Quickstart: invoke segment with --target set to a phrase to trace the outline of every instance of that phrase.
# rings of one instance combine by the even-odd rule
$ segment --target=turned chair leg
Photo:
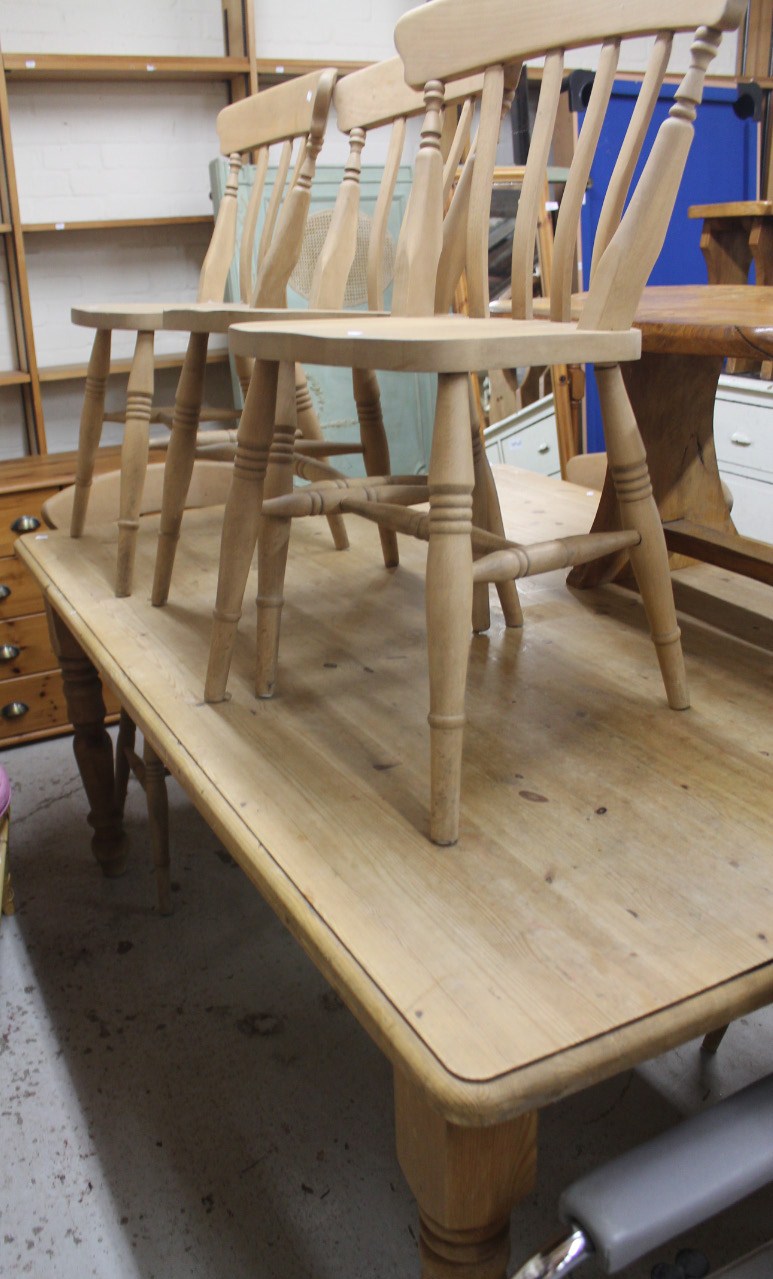
[[[619,365],[596,365],[596,372],[610,468],[619,504],[622,528],[638,530],[642,543],[630,549],[631,562],[649,623],[669,704],[672,709],[686,709],[689,705],[689,695],[671,582],[666,545],[661,520],[652,492],[644,447],[626,391]]]
[[[477,420],[472,416],[471,423],[471,440],[474,476],[472,515],[473,526],[477,528],[488,529],[489,525],[488,500],[488,489],[484,468],[484,452]],[[489,590],[489,585],[486,581],[473,584],[472,630],[477,634],[487,631],[491,624]]]
[[[324,433],[313,404],[305,372],[299,363],[295,367],[296,389],[296,422],[301,438],[319,441],[324,441]],[[328,514],[327,519],[336,550],[346,550],[349,546],[349,540],[343,516],[338,511]],[[320,461],[327,461],[325,457],[320,457]]]
[[[255,692],[258,697],[270,698],[275,691],[281,618],[284,596],[284,583],[292,519],[285,517],[264,517],[261,521],[258,543],[258,582]],[[276,420],[265,485],[265,500],[291,494],[293,486],[293,456],[296,424],[294,414],[295,400],[289,395],[289,387],[283,388],[280,375],[280,384],[278,388]]]
[[[385,476],[390,473],[390,460],[388,443],[384,425],[379,384],[375,370],[352,369],[353,389],[359,423],[366,475]],[[385,566],[390,569],[399,565],[399,552],[396,532],[379,526],[379,532]]]
[[[121,471],[116,582],[115,594],[119,597],[129,596],[132,590],[136,542],[144,483],[148,464],[149,426],[153,398],[154,376],[153,332],[143,331],[137,334],[135,350],[128,382],[126,416],[121,455]]]
[[[475,477],[475,486],[473,498],[473,524],[503,538],[505,533],[498,496],[493,476],[480,433],[478,409],[471,376],[468,383]],[[506,627],[523,627],[523,615],[515,580],[495,584]],[[488,629],[490,622],[489,596],[487,584],[474,585],[473,630],[477,633]]]
[[[197,434],[204,388],[208,334],[191,333],[176,393],[172,425],[165,466],[159,534],[151,601],[154,606],[163,606],[168,598],[181,525],[194,466]]]
[[[484,449],[482,449],[482,468],[487,488],[487,529],[498,536],[505,538],[505,532],[498,495],[490,465]],[[524,622],[523,614],[516,582],[512,580],[495,584],[507,628],[518,628],[523,626]]]
[[[233,473],[223,523],[217,592],[204,697],[208,703],[224,700],[237,628],[251,563],[258,537],[268,454],[273,432],[279,365],[256,360],[252,373],[238,430]]]
[[[474,479],[466,374],[441,374],[438,379],[438,394],[429,471],[429,538],[426,584],[426,601],[430,699],[431,797],[430,836],[437,844],[450,845],[458,839],[464,707],[473,596],[472,581],[472,498]]]
[[[103,426],[106,383],[110,365],[111,335],[110,330],[96,330],[88,367],[80,425],[74,496],[71,518],[70,536],[81,537],[84,528],[95,463]]]
[[[514,1205],[533,1190],[536,1167],[537,1139],[537,1115],[534,1111],[488,1127],[465,1128],[448,1120],[431,1107],[424,1094],[399,1069],[395,1069],[395,1111],[398,1161],[419,1206],[421,1279],[505,1279],[510,1249],[510,1216]]]

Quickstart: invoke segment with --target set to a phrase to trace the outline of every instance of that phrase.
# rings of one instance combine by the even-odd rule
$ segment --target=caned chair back
[[[451,78],[483,71],[484,82],[477,142],[471,168],[465,248],[470,314],[482,316],[488,312],[487,233],[491,186],[503,104],[527,58],[544,58],[539,99],[514,234],[512,265],[512,312],[515,319],[531,319],[534,250],[549,153],[558,107],[567,49],[600,43],[598,70],[561,205],[556,232],[551,285],[551,319],[564,322],[570,318],[572,267],[582,200],[612,89],[624,38],[651,36],[655,40],[637,101],[603,205],[593,254],[589,290],[579,322],[581,329],[629,329],[644,285],[662,247],[693,134],[693,125],[706,71],[718,48],[722,31],[737,28],[746,7],[746,0],[594,0],[545,0],[519,5],[510,0],[432,0],[400,18],[394,36],[411,85],[424,88],[426,111],[414,188],[421,188],[421,227],[405,227],[398,246],[394,308],[420,315],[426,308],[426,295],[418,299],[409,287],[420,264],[427,279],[440,264],[443,196],[443,165],[439,145],[444,85]],[[678,87],[667,119],[660,127],[633,193],[631,184],[667,67],[674,35],[682,31],[695,32],[689,68]]]
[[[243,300],[259,306],[284,307],[287,283],[298,256],[310,200],[310,191],[318,154],[322,146],[337,72],[329,67],[270,88],[223,109],[218,116],[216,125],[222,154],[229,156],[229,174],[210,243],[201,271],[197,301],[222,301],[234,252],[236,236],[238,181],[244,153],[255,152],[255,177],[245,215],[239,253],[240,292]],[[277,170],[257,252],[257,274],[253,281],[256,232],[271,148],[282,145]],[[288,180],[295,145],[296,157],[289,185]]]

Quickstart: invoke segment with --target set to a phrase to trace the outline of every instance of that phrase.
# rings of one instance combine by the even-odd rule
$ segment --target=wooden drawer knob
[[[12,644],[3,644],[0,648],[0,662],[4,663],[15,660],[20,655],[20,648]]]
[[[7,720],[12,720],[21,718],[27,713],[29,709],[28,705],[20,701],[14,701],[7,704],[0,709],[0,715]]]
[[[25,533],[37,530],[40,526],[41,522],[37,517],[25,514],[16,518],[11,525],[11,531],[19,533]]]

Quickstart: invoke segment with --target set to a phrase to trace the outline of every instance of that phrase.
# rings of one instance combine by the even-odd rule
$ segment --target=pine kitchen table
[[[117,600],[113,592],[116,530],[104,526],[73,542],[65,532],[29,534],[16,545],[52,608],[80,766],[89,798],[96,853],[109,871],[120,869],[123,833],[113,799],[110,739],[103,732],[100,680],[117,695],[213,830],[394,1065],[398,1157],[419,1205],[424,1279],[504,1279],[512,1207],[533,1186],[538,1108],[763,1005],[773,999],[773,785],[773,598],[763,585],[703,565],[676,572],[679,602],[691,605],[682,628],[693,709],[678,713],[667,709],[637,596],[616,585],[574,593],[557,573],[521,583],[526,626],[507,632],[495,610],[490,633],[471,640],[460,843],[444,850],[427,839],[428,778],[422,544],[406,538],[398,571],[383,569],[375,529],[351,520],[351,550],[336,553],[321,522],[305,521],[293,534],[283,629],[281,691],[273,701],[254,700],[252,617],[242,619],[228,702],[207,706],[202,700],[222,510],[188,513],[179,549],[177,588],[164,609],[149,605],[157,518],[141,521],[134,595]],[[528,539],[588,529],[595,499],[579,487],[503,467],[497,473],[508,536]]]

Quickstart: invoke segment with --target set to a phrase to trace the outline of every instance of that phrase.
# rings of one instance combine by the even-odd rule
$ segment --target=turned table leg
[[[490,1127],[467,1128],[451,1123],[429,1105],[424,1095],[399,1069],[395,1069],[395,1101],[398,1160],[419,1206],[421,1279],[504,1279],[510,1251],[509,1219],[513,1206],[533,1189],[536,1161],[536,1111]]]
[[[90,806],[88,821],[93,829],[92,850],[105,875],[111,878],[122,874],[126,869],[125,840],[120,811],[116,801],[112,742],[104,727],[105,710],[100,679],[97,671],[61,618],[49,609],[50,629],[53,647],[61,667],[68,713],[74,728],[73,746],[76,760]]]

